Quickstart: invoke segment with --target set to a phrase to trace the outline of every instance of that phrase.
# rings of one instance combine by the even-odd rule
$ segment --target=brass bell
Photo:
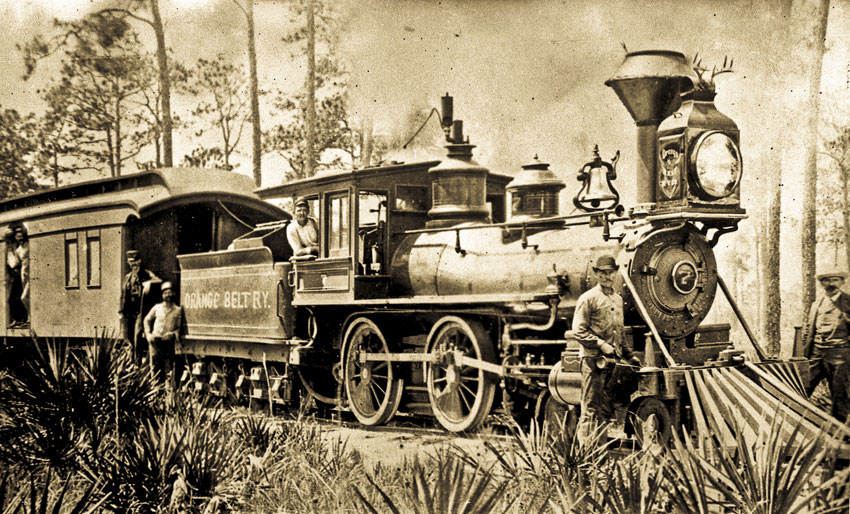
[[[587,212],[591,212],[615,208],[619,203],[619,195],[612,183],[616,176],[616,163],[619,157],[619,150],[610,163],[603,161],[599,155],[598,145],[594,145],[594,159],[583,166],[578,173],[578,180],[582,182],[582,186],[572,201],[578,209]]]

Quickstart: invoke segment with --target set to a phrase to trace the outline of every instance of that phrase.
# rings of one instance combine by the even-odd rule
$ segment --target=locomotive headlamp
[[[735,141],[722,131],[705,132],[699,137],[694,145],[692,160],[697,187],[707,196],[718,199],[728,196],[735,191],[741,177],[742,165],[740,152]]]
[[[742,173],[742,157],[739,144],[740,135],[736,122],[716,109],[713,78],[708,81],[700,78],[695,81],[696,87],[683,93],[681,107],[659,125],[657,133],[656,190],[656,209],[671,212],[699,212],[705,221],[716,215],[715,223],[734,223],[733,217],[744,217],[744,211],[740,207],[740,185]]]

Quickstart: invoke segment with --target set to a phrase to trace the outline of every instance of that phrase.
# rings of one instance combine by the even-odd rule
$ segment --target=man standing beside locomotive
[[[576,430],[576,436],[580,444],[585,444],[597,423],[613,421],[614,413],[613,399],[607,387],[611,372],[609,367],[598,367],[600,356],[615,356],[634,361],[630,347],[624,345],[623,332],[624,328],[623,309],[623,299],[613,288],[618,266],[614,257],[609,255],[603,255],[598,258],[593,270],[598,284],[581,295],[577,301],[572,324],[572,333],[581,345],[579,354],[582,379],[580,416]]]
[[[134,358],[141,358],[142,350],[140,346],[139,336],[141,332],[141,321],[144,297],[149,293],[151,283],[160,280],[154,273],[142,268],[142,262],[139,252],[134,249],[126,252],[128,266],[130,270],[123,278],[119,311],[123,323],[124,337],[132,346]]]
[[[309,216],[310,209],[308,201],[303,197],[297,199],[294,204],[295,210],[295,223],[290,223],[287,227],[287,238],[295,257],[312,256],[318,256],[319,251],[318,234],[318,225],[316,220]]]
[[[850,296],[841,290],[847,274],[844,270],[832,269],[817,276],[825,294],[812,304],[803,333],[804,355],[810,359],[810,380],[808,394],[810,395],[821,381],[825,378],[829,384],[832,403],[831,412],[833,416],[842,422],[846,422],[850,413]]]
[[[170,383],[169,376],[172,370],[172,364],[174,352],[174,344],[179,337],[182,328],[183,308],[174,303],[174,294],[171,281],[162,282],[161,288],[163,301],[155,305],[145,317],[143,322],[145,337],[148,342],[149,354],[149,360],[152,372],[163,382]]]

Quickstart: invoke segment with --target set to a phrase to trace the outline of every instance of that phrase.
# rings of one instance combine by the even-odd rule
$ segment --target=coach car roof
[[[276,219],[290,219],[291,215],[279,208],[262,200],[253,192],[254,184],[252,178],[233,172],[215,169],[183,168],[162,168],[156,170],[97,180],[78,183],[16,197],[0,202],[0,225],[21,220],[26,221],[31,233],[43,232],[44,228],[39,229],[40,222],[59,216],[76,216],[88,214],[87,218],[94,216],[101,224],[124,223],[129,216],[143,217],[165,208],[208,201],[221,201],[233,205],[247,206]]]

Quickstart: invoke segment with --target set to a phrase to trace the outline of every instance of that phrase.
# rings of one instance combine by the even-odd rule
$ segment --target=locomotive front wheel
[[[634,412],[637,419],[635,429],[640,441],[645,447],[655,442],[665,446],[672,436],[672,421],[670,413],[666,405],[660,400],[656,398],[643,398]]]
[[[447,359],[439,359],[440,356],[452,352],[460,351],[465,356],[489,362],[494,362],[494,349],[491,339],[478,321],[469,321],[451,315],[440,320],[428,337],[427,352],[438,356],[435,362],[425,364],[425,374],[431,407],[437,420],[444,428],[452,432],[476,430],[482,423],[491,409],[495,393],[495,382],[492,376],[481,369],[468,366],[460,366]]]
[[[348,326],[344,339],[343,376],[346,394],[351,411],[363,425],[374,426],[387,422],[397,411],[403,391],[403,380],[395,376],[393,368],[389,361],[360,361],[360,352],[375,353],[390,353],[385,339],[377,325],[367,318],[358,318]]]

